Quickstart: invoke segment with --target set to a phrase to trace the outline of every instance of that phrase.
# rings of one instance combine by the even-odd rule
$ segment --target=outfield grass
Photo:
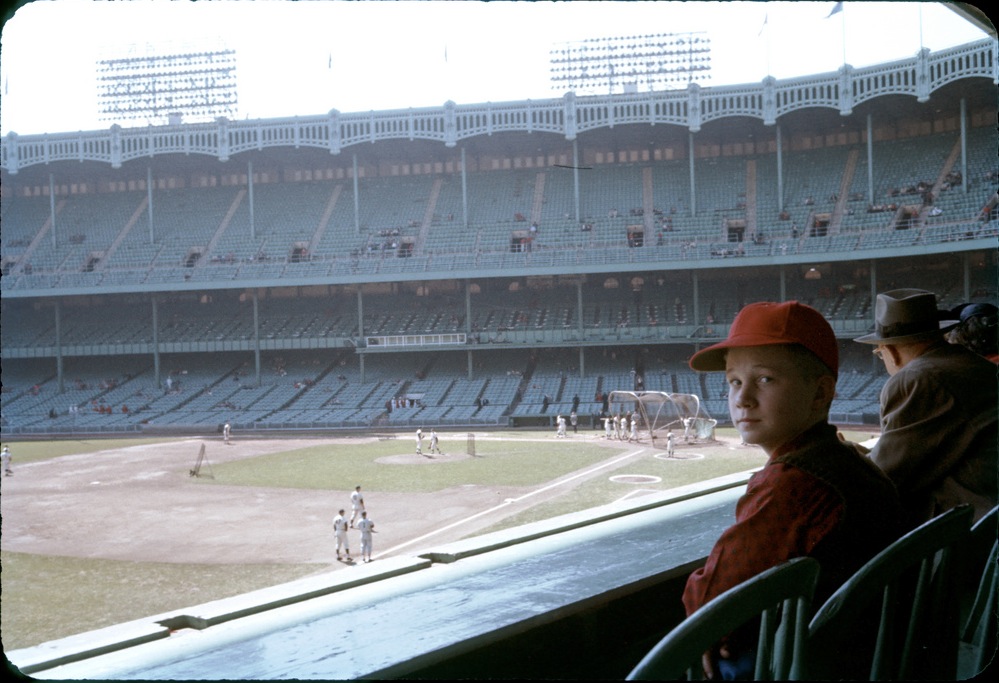
[[[110,449],[117,449],[139,445],[172,442],[177,440],[177,438],[131,438],[82,440],[78,439],[43,441],[4,441],[3,444],[9,445],[12,456],[12,465],[15,470],[19,463],[28,463],[68,455],[92,453]]]

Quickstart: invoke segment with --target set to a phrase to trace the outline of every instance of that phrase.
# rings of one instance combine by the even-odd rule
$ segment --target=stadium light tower
[[[710,80],[711,58],[711,40],[705,32],[668,33],[592,39],[555,45],[550,51],[550,76],[553,90],[557,92],[573,91],[578,94],[616,94],[672,88],[695,81],[695,76],[704,81]]]
[[[237,118],[238,108],[235,50],[192,45],[180,47],[171,46],[158,51],[148,44],[143,50],[133,44],[124,55],[102,57],[96,64],[98,91],[98,116],[101,121],[122,124],[134,123],[153,124],[212,121],[222,116]]]

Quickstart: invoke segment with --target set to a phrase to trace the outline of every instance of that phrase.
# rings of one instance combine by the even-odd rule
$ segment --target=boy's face
[[[771,345],[728,349],[726,357],[726,380],[729,392],[729,410],[734,425],[747,443],[759,445],[769,454],[825,417],[827,406],[835,387],[835,381],[832,377],[808,378],[800,365],[800,361],[786,346]]]

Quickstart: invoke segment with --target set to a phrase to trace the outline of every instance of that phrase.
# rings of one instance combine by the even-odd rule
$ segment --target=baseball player
[[[337,560],[341,560],[341,547],[345,553],[347,562],[353,561],[350,555],[347,533],[349,523],[345,515],[345,511],[341,508],[333,523],[337,556]]]
[[[422,428],[418,428],[416,431],[416,455],[422,455],[422,451],[423,435]]]
[[[430,438],[430,453],[435,453],[442,454],[439,448],[439,441],[438,436],[434,428],[433,430],[432,428]]]
[[[363,514],[364,506],[364,501],[360,485],[358,485],[350,497],[352,512],[350,519],[350,527],[354,527],[355,521],[359,513]]]
[[[375,524],[367,516],[366,510],[361,513],[361,518],[357,526],[361,533],[361,544],[362,562],[371,562],[372,536]]]

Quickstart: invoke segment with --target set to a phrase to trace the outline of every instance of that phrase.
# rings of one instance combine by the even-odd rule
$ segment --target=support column
[[[581,223],[580,202],[579,177],[579,171],[580,163],[578,145],[578,138],[573,138],[573,165],[574,187],[574,203],[575,219],[577,223]]]
[[[699,280],[697,272],[692,272],[693,296],[693,312],[692,321],[696,330],[696,327],[700,325],[699,316]]]
[[[261,361],[260,344],[259,321],[259,305],[257,292],[254,292],[252,300],[253,308],[254,353],[255,363],[255,386],[261,386]]]
[[[463,226],[466,231],[469,227],[468,206],[468,191],[467,182],[466,159],[466,151],[463,146],[461,149],[461,169],[462,199]]]
[[[474,371],[473,354],[471,350],[467,350],[467,379],[470,380],[474,379]]]
[[[971,266],[970,255],[967,251],[962,254],[963,278],[963,301],[970,301],[971,295]],[[967,178],[966,174],[964,177]]]
[[[961,189],[964,194],[968,193],[969,182],[968,167],[967,138],[967,102],[965,98],[960,99],[960,129],[961,151],[961,166],[962,180]]]
[[[355,234],[360,235],[359,216],[359,196],[358,173],[357,155],[355,153],[352,158],[353,170],[353,188],[354,210]]]
[[[57,247],[57,228],[55,202],[55,195],[54,176],[51,172],[49,175],[49,188],[51,235],[51,242],[53,247]]]
[[[151,166],[147,166],[147,212],[149,239],[149,244],[154,244],[155,239],[154,226],[153,197],[153,179]]]
[[[358,314],[358,345],[364,344],[363,301],[363,294],[359,285],[357,292]],[[358,353],[359,361],[360,382],[365,382],[365,353]]]
[[[777,210],[780,212],[784,210],[783,179],[783,166],[782,143],[782,130],[780,125],[776,125],[776,142],[777,150],[776,154],[777,166],[777,187],[778,205]]]
[[[152,332],[153,359],[154,365],[154,380],[157,387],[161,387],[161,364],[158,335],[158,301],[156,297],[151,296]]]
[[[61,303],[56,300],[54,308],[56,343],[56,362],[58,391],[60,394],[64,392],[63,360],[61,336]]]
[[[869,113],[866,118],[867,142],[868,200],[869,205],[874,203],[874,184],[873,175],[874,171],[873,154],[873,139],[872,118]]]
[[[249,223],[250,233],[250,238],[255,240],[254,198],[253,191],[254,187],[253,178],[253,165],[251,160],[248,163],[248,184],[247,182],[248,196]]]
[[[688,133],[689,164],[690,188],[690,210],[691,216],[696,216],[697,212],[696,192],[695,171],[695,150],[694,137],[693,133]]]

